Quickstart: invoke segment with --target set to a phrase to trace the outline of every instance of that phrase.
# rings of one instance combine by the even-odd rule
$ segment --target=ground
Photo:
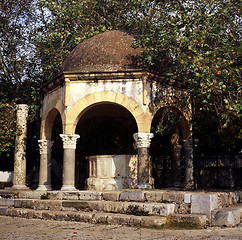
[[[16,240],[45,239],[57,240],[80,239],[85,239],[92,240],[96,239],[100,240],[102,239],[115,240],[120,239],[124,240],[131,239],[129,240],[167,239],[171,240],[180,239],[185,240],[189,239],[200,240],[204,239],[215,240],[231,239],[236,240],[242,240],[242,224],[234,228],[211,228],[200,230],[160,230],[154,229],[136,228],[114,225],[101,225],[77,222],[52,221],[48,220],[30,219],[16,218],[0,216],[0,239]]]

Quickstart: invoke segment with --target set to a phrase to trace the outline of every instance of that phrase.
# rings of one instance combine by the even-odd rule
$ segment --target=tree
[[[0,137],[0,157],[4,152],[6,157],[14,150],[14,139],[20,130],[16,124],[15,105],[19,103],[26,103],[30,105],[30,122],[34,121],[38,119],[40,103],[37,90],[41,81],[39,77],[38,61],[35,61],[35,53],[33,44],[31,43],[30,32],[34,24],[33,1],[27,0],[20,1],[2,0],[0,3],[0,82],[0,106],[1,110],[0,119],[1,124]],[[31,137],[34,137],[33,131],[31,131]]]
[[[87,1],[74,0],[70,1],[66,0],[39,0],[37,4],[39,22],[32,34],[34,39],[34,43],[36,47],[38,59],[40,59],[41,63],[42,72],[44,79],[50,80],[56,76],[60,70],[63,62],[67,56],[76,45],[83,40],[94,35],[107,30],[121,28],[130,28],[129,24],[131,23],[131,9],[134,13],[136,10],[136,4],[133,3],[138,1],[112,1],[108,0],[100,1],[87,0]]]
[[[239,1],[229,0],[214,0],[182,1],[173,0],[175,1],[154,1],[146,8],[150,9],[147,16],[143,19],[147,24],[145,30],[143,27],[138,31],[142,34],[140,40],[136,42],[136,47],[141,47],[144,49],[142,55],[142,64],[151,69],[159,73],[168,81],[180,87],[188,89],[194,100],[195,108],[196,120],[203,121],[205,120],[204,116],[208,116],[205,112],[209,112],[209,117],[213,116],[213,118],[216,123],[219,137],[232,140],[232,145],[235,144],[233,140],[237,140],[242,138],[241,122],[241,112],[242,108],[241,99],[241,36],[239,26],[241,26],[241,11]]]
[[[73,48],[81,41],[86,38],[110,29],[122,29],[141,34],[139,39],[133,47],[142,47],[143,51],[141,55],[141,65],[159,73],[165,80],[180,87],[188,89],[194,100],[195,125],[201,133],[203,118],[208,115],[212,116],[218,128],[218,135],[224,139],[241,139],[241,69],[240,65],[241,47],[241,37],[239,29],[241,22],[239,1],[233,0],[200,0],[196,1],[174,0],[157,1],[139,0],[126,1],[106,0],[101,1],[81,0],[24,0],[20,1],[2,0],[0,7],[0,23],[1,27],[0,38],[0,90],[9,105],[16,98],[16,102],[31,103],[31,121],[39,121],[38,112],[40,104],[38,90],[40,85],[54,78],[61,69],[62,63]]]

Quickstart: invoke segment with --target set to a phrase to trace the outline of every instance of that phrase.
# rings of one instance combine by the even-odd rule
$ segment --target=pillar
[[[26,184],[26,152],[27,132],[27,119],[29,106],[25,104],[20,104],[18,105],[17,106],[17,119],[16,123],[21,129],[21,134],[17,136],[16,135],[15,143],[14,164],[13,188],[18,189],[27,189]]]
[[[47,140],[38,140],[39,145],[40,157],[40,162],[39,181],[39,185],[37,190],[48,190],[48,191],[52,190],[51,183],[51,149],[53,145],[53,141]]]
[[[173,182],[173,185],[176,187],[180,187],[181,185],[181,171],[180,162],[181,150],[182,146],[177,144],[174,144],[172,147],[173,154],[172,165]]]
[[[61,189],[61,190],[66,191],[71,191],[76,190],[75,185],[75,156],[76,142],[77,140],[80,136],[76,134],[60,134],[61,139],[62,137],[64,153],[63,160],[63,185]]]
[[[190,139],[188,139],[184,140],[185,159],[185,188],[188,189],[194,189],[194,176],[193,159],[193,142],[191,137]]]
[[[149,167],[150,169],[149,158],[149,152],[148,148],[150,147],[151,140],[153,137],[153,133],[144,133],[138,132],[140,133],[135,133],[133,136],[135,140],[138,153],[138,188],[151,188],[151,186],[149,182],[150,174]]]

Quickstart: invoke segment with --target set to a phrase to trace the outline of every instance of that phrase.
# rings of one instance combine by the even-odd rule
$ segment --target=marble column
[[[13,188],[16,189],[28,189],[26,186],[26,152],[27,132],[27,119],[29,106],[25,104],[21,104],[17,105],[17,120],[16,124],[21,128],[21,134],[17,136],[16,135],[15,144],[14,163],[14,167]]]
[[[80,136],[76,134],[60,134],[61,139],[62,137],[64,153],[63,160],[63,185],[61,189],[61,190],[66,191],[71,191],[76,190],[75,185],[75,156],[76,142],[77,140]]]
[[[51,149],[53,145],[53,141],[47,140],[38,140],[40,153],[40,162],[39,181],[39,185],[37,190],[48,190],[48,191],[52,190],[51,183]]]
[[[173,153],[172,166],[173,181],[173,185],[176,187],[180,187],[181,185],[181,169],[180,164],[181,160],[180,158],[181,154],[181,150],[182,146],[177,144],[174,144],[172,147],[172,155]]]
[[[133,135],[134,138],[136,143],[136,147],[138,152],[138,188],[144,189],[147,188],[152,188],[149,182],[150,176],[149,172],[150,174],[149,167],[150,169],[149,158],[149,152],[148,148],[150,147],[151,140],[153,137],[153,133],[146,133],[138,132]]]
[[[190,139],[188,139],[184,140],[185,159],[185,188],[189,190],[190,189],[194,189],[194,175],[193,158],[193,142],[191,137]]]

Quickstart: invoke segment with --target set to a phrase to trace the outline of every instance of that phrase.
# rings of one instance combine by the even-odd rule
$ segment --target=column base
[[[61,189],[61,191],[77,191],[77,189],[72,185],[63,185]]]
[[[152,189],[152,186],[148,183],[142,183],[138,184],[138,189]]]
[[[12,189],[21,190],[29,190],[29,188],[25,185],[14,185],[10,188]]]
[[[51,185],[39,185],[37,189],[35,190],[42,191],[51,191],[52,189]]]

